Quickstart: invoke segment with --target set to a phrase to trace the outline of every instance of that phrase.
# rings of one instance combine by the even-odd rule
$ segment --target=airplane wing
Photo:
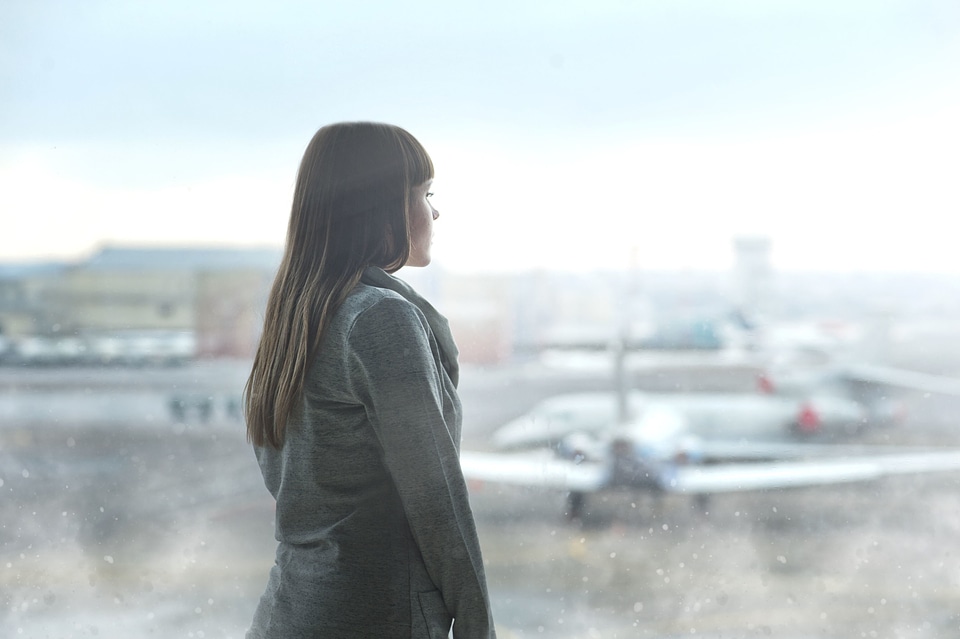
[[[953,450],[811,459],[806,460],[706,465],[672,465],[664,467],[656,485],[669,492],[689,494],[708,494],[835,484],[874,480],[887,476],[960,470],[960,450]],[[614,486],[612,469],[605,464],[587,461],[580,463],[554,457],[547,451],[531,453],[487,453],[462,451],[461,466],[465,479],[532,487],[538,487],[588,493]],[[647,483],[635,488],[649,488],[651,484]]]
[[[586,461],[579,463],[554,457],[548,450],[528,453],[486,453],[471,451],[462,451],[460,458],[461,469],[466,479],[533,487],[539,487],[582,492],[596,492],[609,484],[609,471],[605,465]]]
[[[894,387],[930,393],[952,395],[960,395],[960,379],[889,367],[870,365],[852,365],[843,368],[843,377],[852,381],[871,384]]]
[[[858,458],[866,456],[888,454],[891,446],[878,445],[838,444],[817,444],[786,442],[770,442],[707,440],[698,443],[696,454],[699,462],[736,462],[779,461],[803,459],[819,459]],[[935,450],[930,448],[913,448],[913,453],[927,452]]]
[[[703,494],[820,485],[872,480],[891,475],[960,470],[960,451],[909,453],[849,458],[751,464],[729,464],[725,465],[674,467],[665,479],[663,488],[672,492],[695,494]]]

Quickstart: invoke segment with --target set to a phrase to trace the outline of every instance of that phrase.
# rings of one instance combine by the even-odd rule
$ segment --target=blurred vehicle
[[[181,365],[193,359],[196,353],[196,339],[191,331],[158,331],[131,331],[82,335],[26,336],[8,339],[5,346],[0,343],[0,361],[23,366],[117,365],[130,366],[157,365]]]

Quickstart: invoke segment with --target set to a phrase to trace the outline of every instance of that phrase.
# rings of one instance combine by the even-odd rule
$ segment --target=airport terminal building
[[[0,362],[27,364],[172,364],[196,358],[251,358],[258,340],[265,303],[282,253],[279,248],[104,246],[86,259],[70,262],[0,265]],[[452,276],[436,268],[406,274],[432,300],[443,299],[442,309],[454,325],[464,362],[495,363],[510,356],[512,303],[503,278]]]
[[[49,263],[0,267],[0,332],[6,357],[28,363],[171,363],[196,357],[249,357],[258,335],[261,311],[281,253],[275,249],[201,248],[157,248],[106,246],[86,259],[71,263]]]

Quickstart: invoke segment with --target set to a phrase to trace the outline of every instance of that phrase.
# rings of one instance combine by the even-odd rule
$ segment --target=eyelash
[[[427,198],[429,198],[433,196],[435,194],[432,192],[427,192],[426,195]]]

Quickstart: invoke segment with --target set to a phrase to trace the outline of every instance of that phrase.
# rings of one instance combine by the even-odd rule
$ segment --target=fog
[[[811,362],[880,365],[960,378],[960,263],[946,223],[959,209],[960,13],[953,1],[842,2],[496,2],[470,7],[440,3],[168,2],[147,7],[115,0],[0,2],[0,516],[0,635],[30,637],[243,637],[273,561],[273,506],[247,442],[238,404],[284,237],[297,163],[312,132],[328,122],[369,119],[401,124],[423,142],[435,162],[438,218],[432,266],[400,273],[448,316],[461,351],[465,450],[493,452],[492,433],[548,397],[591,390],[757,394],[757,373],[772,367],[806,373]],[[571,521],[565,491],[480,482],[469,483],[500,637],[941,637],[958,635],[958,472],[942,472],[839,485],[714,495],[708,500],[627,490],[590,495],[581,518]],[[857,445],[960,447],[956,397],[914,390],[888,395],[904,422],[857,432]],[[665,361],[630,352],[618,379],[612,347],[624,338],[685,344]],[[750,258],[730,249],[738,239],[767,247]],[[737,327],[730,343],[734,311],[754,325]],[[690,336],[718,341],[690,349]]]
[[[0,368],[2,519],[3,634],[29,637],[146,636],[243,637],[273,560],[273,510],[235,407],[250,363],[246,358],[204,358],[176,365],[9,364]],[[592,495],[580,520],[568,519],[565,492],[476,482],[470,485],[500,636],[607,637],[731,636],[824,637],[875,636],[940,637],[955,633],[960,623],[955,608],[958,567],[952,544],[960,528],[956,471],[851,484],[715,495],[705,507],[688,496],[629,491]],[[566,393],[615,390],[610,354],[599,351],[588,366],[583,358],[536,356],[526,352],[496,363],[465,363],[461,386],[465,413],[464,450],[492,450],[491,432],[547,397]],[[639,352],[626,361],[629,387],[660,392],[755,392],[755,366],[651,366]],[[857,442],[889,446],[960,446],[955,398],[907,391],[908,420],[903,424],[864,431]],[[950,374],[960,371],[955,322],[900,321],[884,352],[886,362],[916,370]],[[916,296],[900,293],[904,310],[917,306]],[[843,296],[835,299],[834,311],[852,304]]]

